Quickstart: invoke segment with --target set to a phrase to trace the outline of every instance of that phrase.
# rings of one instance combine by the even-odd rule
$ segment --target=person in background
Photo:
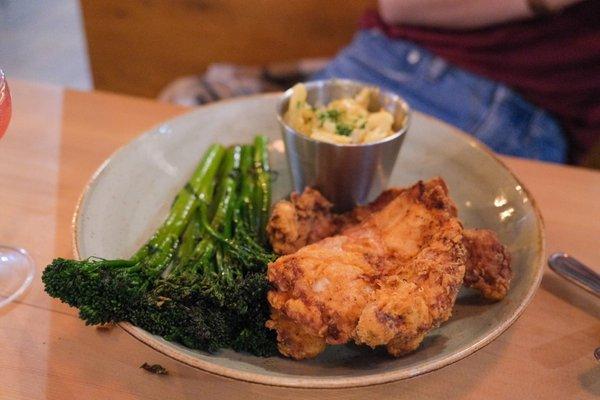
[[[403,96],[413,108],[432,115],[473,135],[500,153],[555,162],[578,162],[586,151],[598,143],[600,135],[600,0],[379,0],[379,12],[369,12],[363,17],[361,30],[350,45],[344,49],[321,71],[311,79],[340,78],[355,79],[380,86]]]

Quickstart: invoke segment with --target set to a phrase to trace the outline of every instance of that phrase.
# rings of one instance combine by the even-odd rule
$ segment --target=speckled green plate
[[[484,146],[472,138],[436,120],[416,112],[391,179],[391,185],[406,185],[438,175],[446,180],[465,226],[490,228],[496,231],[512,253],[515,278],[508,296],[501,302],[488,304],[467,289],[462,291],[449,321],[430,333],[418,351],[396,360],[383,352],[355,346],[331,346],[315,360],[293,361],[282,357],[260,358],[227,350],[212,354],[192,350],[164,340],[128,323],[122,323],[120,327],[158,351],[193,367],[231,378],[270,385],[315,388],[351,387],[377,384],[407,378],[440,368],[464,358],[492,341],[512,324],[530,301],[541,279],[544,238],[542,222],[532,197],[514,175]],[[263,95],[218,103],[200,108],[156,127],[119,150],[101,166],[85,189],[74,217],[74,246],[77,257],[100,256],[106,258],[128,257],[147,239],[163,219],[174,195],[188,178],[205,149],[213,141],[227,144],[247,142],[258,132],[271,137],[272,168],[279,172],[274,185],[274,200],[288,195],[291,185],[275,109],[278,95]]]

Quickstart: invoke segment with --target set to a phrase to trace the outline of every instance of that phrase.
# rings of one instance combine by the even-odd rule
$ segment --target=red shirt
[[[471,30],[454,30],[407,26],[391,26],[384,23],[376,12],[369,12],[363,16],[362,26],[366,28],[377,27],[393,38],[402,38],[416,43],[454,64],[493,80],[504,83],[518,91],[523,97],[554,114],[570,137],[573,161],[600,140],[600,0],[588,0],[576,4],[554,15]]]

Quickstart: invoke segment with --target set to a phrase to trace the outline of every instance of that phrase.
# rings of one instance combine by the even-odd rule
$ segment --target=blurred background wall
[[[0,0],[0,65],[9,76],[85,89],[91,88],[152,97],[156,96],[162,88],[179,76],[202,73],[211,62],[228,62],[245,65],[260,65],[273,62],[297,60],[301,58],[331,56],[350,40],[357,27],[358,19],[365,9],[375,5],[375,0],[293,0]]]
[[[83,90],[92,88],[92,80],[79,4],[79,0],[0,0],[0,68],[4,69],[9,77],[13,77],[41,82],[62,85]]]

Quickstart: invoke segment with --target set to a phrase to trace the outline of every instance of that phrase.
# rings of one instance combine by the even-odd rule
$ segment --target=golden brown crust
[[[510,255],[506,247],[501,244],[497,236],[493,231],[481,229],[466,229],[464,232],[464,244],[467,251],[467,268],[464,280],[465,286],[479,290],[484,297],[491,300],[501,300],[506,296],[512,276],[510,264]]]
[[[302,194],[292,193],[289,201],[285,200],[276,203],[271,214],[267,227],[267,233],[274,251],[278,254],[291,254],[306,245],[332,235],[338,230],[336,223],[331,212],[332,204],[317,191],[311,188],[306,188]]]
[[[324,348],[324,344],[341,344],[352,340],[372,347],[386,345],[390,354],[399,355],[412,351],[418,347],[426,333],[448,319],[464,276],[466,258],[462,238],[462,226],[455,215],[455,207],[442,180],[438,178],[425,183],[420,182],[371,206],[369,212],[360,211],[355,218],[361,222],[345,225],[339,234],[301,248],[295,253],[283,256],[268,266],[268,277],[273,287],[268,296],[272,309],[272,317],[267,326],[277,331],[279,348],[282,354],[295,358],[314,357]]]
[[[323,338],[312,334],[305,329],[302,324],[297,323],[283,314],[275,311],[266,325],[269,328],[273,329],[277,328],[277,339],[280,352],[285,356],[292,357],[298,359],[311,358],[315,357],[325,349],[326,343]]]
[[[270,238],[275,250],[279,254],[291,254],[306,245],[341,232],[358,224],[367,218],[373,213],[380,211],[407,189],[399,188],[391,188],[381,193],[375,201],[366,205],[357,207],[351,211],[343,214],[331,214],[331,204],[315,190],[308,189],[299,196],[295,194],[291,195],[295,202],[281,202],[275,205],[275,212],[283,215],[287,208],[301,206],[300,214],[304,217],[298,218],[288,210],[288,214],[293,216],[288,218],[278,217],[279,221],[272,218],[270,225],[277,223],[281,226],[284,220],[288,230],[305,232],[297,239],[298,235],[292,234],[278,234],[283,228],[270,227]],[[500,300],[504,298],[509,288],[512,275],[510,264],[510,255],[506,247],[501,244],[494,232],[486,230],[467,229],[464,235],[464,245],[467,251],[467,259],[464,285],[480,291],[485,298],[492,300]],[[438,178],[434,181],[441,192],[447,194],[447,188],[443,180]],[[446,211],[454,216],[458,215],[456,208],[453,203],[448,203]],[[308,235],[305,231],[312,231]]]

